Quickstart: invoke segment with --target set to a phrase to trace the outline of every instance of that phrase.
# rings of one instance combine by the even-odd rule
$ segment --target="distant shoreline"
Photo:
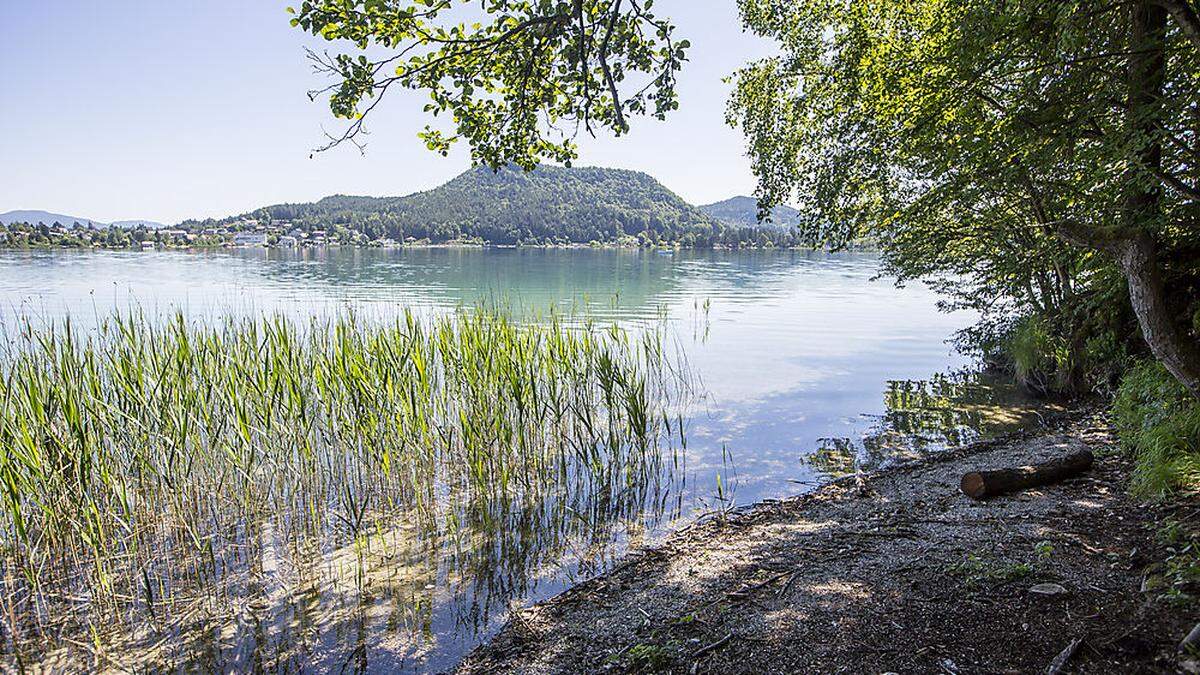
[[[71,251],[90,252],[101,251],[124,252],[162,252],[167,251],[186,252],[235,251],[291,251],[351,249],[360,250],[483,250],[487,249],[508,250],[609,250],[665,252],[688,251],[819,251],[833,252],[828,249],[805,246],[750,245],[735,247],[722,245],[706,246],[659,245],[643,246],[628,245],[616,242],[594,243],[539,244],[506,244],[459,242],[430,242],[385,246],[347,243],[295,246],[265,245],[233,245],[227,244],[197,245],[111,246],[49,244],[42,243],[22,245],[0,244],[0,251],[10,252],[29,251]],[[864,244],[840,249],[836,252],[877,252],[876,247]]]

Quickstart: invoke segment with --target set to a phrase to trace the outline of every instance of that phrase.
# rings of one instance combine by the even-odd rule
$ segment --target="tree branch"
[[[1154,3],[1168,12],[1182,32],[1192,43],[1196,48],[1200,50],[1200,16],[1188,0],[1154,0]]]
[[[598,54],[598,58],[612,97],[617,126],[622,131],[627,131],[629,127],[624,117],[622,106],[616,84],[607,61],[610,41],[620,10],[622,0],[616,0],[610,16],[604,39]]]

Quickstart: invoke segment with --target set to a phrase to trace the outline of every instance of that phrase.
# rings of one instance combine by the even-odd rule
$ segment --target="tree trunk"
[[[1155,124],[1160,115],[1166,69],[1164,43],[1168,19],[1166,10],[1153,1],[1141,0],[1131,7],[1130,52],[1128,82],[1127,134],[1146,139],[1138,150],[1136,160],[1125,178],[1126,189],[1122,208],[1123,229],[1128,235],[1111,242],[1109,247],[1128,283],[1132,306],[1146,341],[1155,357],[1195,396],[1200,398],[1200,349],[1176,324],[1176,317],[1168,307],[1153,232],[1162,210],[1162,188],[1140,177],[1141,170],[1160,171],[1162,163],[1162,145]]]
[[[1200,350],[1194,342],[1176,326],[1177,315],[1167,307],[1165,290],[1156,256],[1154,242],[1147,234],[1114,245],[1118,263],[1127,281],[1133,310],[1138,319],[1144,338],[1156,358],[1196,397],[1200,399]]]
[[[1200,18],[1189,4],[1188,0],[1156,0],[1155,4],[1169,12],[1181,31],[1196,47],[1200,50]]]

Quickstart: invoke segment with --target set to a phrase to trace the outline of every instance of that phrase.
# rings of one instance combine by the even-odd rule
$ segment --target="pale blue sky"
[[[285,9],[291,0],[0,0],[0,210],[41,209],[105,221],[142,218],[171,223],[190,217],[225,216],[275,202],[312,200],[331,194],[397,195],[434,187],[468,167],[464,151],[443,159],[426,151],[415,136],[425,123],[418,95],[403,91],[375,111],[366,157],[348,146],[309,158],[310,149],[322,143],[322,128],[337,129],[324,102],[309,103],[305,91],[326,81],[312,73],[303,55],[303,45],[326,46],[289,27]],[[740,133],[723,125],[727,87],[721,80],[749,59],[769,53],[771,47],[742,32],[733,0],[658,0],[658,13],[672,17],[694,47],[679,84],[682,108],[664,122],[639,118],[630,136],[584,141],[580,164],[638,169],[649,173],[693,203],[715,201],[754,190]]]

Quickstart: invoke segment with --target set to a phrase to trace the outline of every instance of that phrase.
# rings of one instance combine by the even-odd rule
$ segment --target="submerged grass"
[[[253,538],[256,525],[269,521],[272,535],[300,550],[303,542],[368,540],[382,518],[399,513],[418,530],[443,536],[470,528],[472,536],[512,526],[512,515],[553,509],[587,522],[633,514],[680,461],[677,451],[659,448],[664,439],[682,438],[682,419],[672,415],[672,401],[688,387],[687,375],[669,359],[661,331],[630,332],[585,321],[568,326],[559,316],[528,325],[483,308],[428,320],[407,313],[394,320],[365,322],[352,315],[301,322],[280,316],[192,323],[180,313],[158,321],[135,311],[116,315],[81,333],[68,321],[46,324],[24,319],[0,360],[0,529],[0,571],[9,650],[54,633],[80,633],[109,621],[149,616],[181,594],[220,588],[231,564],[222,549],[228,543]]]

